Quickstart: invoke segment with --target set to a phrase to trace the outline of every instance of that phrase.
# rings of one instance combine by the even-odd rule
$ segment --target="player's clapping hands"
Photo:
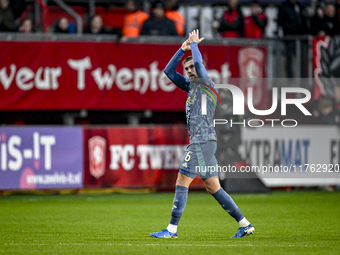
[[[181,47],[184,51],[190,51],[191,49],[189,39],[188,39],[184,42],[183,43]]]
[[[195,30],[194,30],[190,33],[189,34],[189,39],[188,39],[190,43],[195,42],[198,44],[205,39],[203,38],[205,37],[199,38],[199,30],[197,29]]]
[[[200,40],[199,37],[199,30],[197,29],[195,30],[194,30],[190,33],[189,34],[189,38],[184,42],[183,43],[181,47],[184,51],[188,51],[191,50],[190,43],[192,42],[196,42],[198,44],[205,39],[204,38],[203,36]]]

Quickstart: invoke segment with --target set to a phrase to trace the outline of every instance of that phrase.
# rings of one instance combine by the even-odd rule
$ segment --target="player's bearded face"
[[[189,78],[191,82],[194,82],[198,80],[198,76],[196,72],[195,67],[193,63],[193,60],[191,60],[187,62],[184,65],[185,71],[186,71]]]

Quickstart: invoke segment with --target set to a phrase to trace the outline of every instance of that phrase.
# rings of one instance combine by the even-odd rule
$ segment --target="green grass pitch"
[[[294,191],[288,192],[278,191],[271,194],[236,194],[232,196],[244,214],[256,228],[255,234],[249,237],[238,239],[228,238],[236,232],[238,225],[207,192],[189,192],[187,207],[181,219],[177,239],[158,239],[149,237],[149,233],[159,231],[168,225],[174,193],[129,194],[31,195],[14,195],[0,196],[0,254],[161,254],[328,254],[340,254],[340,192],[310,191]]]

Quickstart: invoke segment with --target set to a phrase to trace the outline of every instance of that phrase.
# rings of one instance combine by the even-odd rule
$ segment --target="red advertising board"
[[[1,41],[0,46],[0,56],[1,60],[0,69],[0,110],[76,110],[80,109],[101,110],[170,110],[174,111],[183,110],[186,94],[176,87],[164,74],[163,70],[170,59],[181,45],[139,44],[79,42],[15,42]],[[228,83],[229,78],[265,77],[266,47],[200,45],[201,52],[211,78],[217,83]],[[265,101],[265,96],[257,100],[261,106]],[[182,62],[176,71],[183,74]],[[266,90],[265,85],[261,89]]]
[[[84,182],[85,188],[93,187],[142,188],[174,189],[178,172],[188,141],[188,132],[186,126],[166,126],[144,127],[142,126],[137,128],[129,127],[88,128],[84,128],[84,157],[85,161]],[[204,184],[200,178],[196,178],[193,182],[190,187],[196,189],[204,188]]]

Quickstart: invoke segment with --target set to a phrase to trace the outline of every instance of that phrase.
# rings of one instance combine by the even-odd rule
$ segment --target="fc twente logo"
[[[262,100],[262,80],[258,78],[263,78],[263,72],[262,68],[264,64],[264,54],[261,50],[254,48],[246,48],[239,51],[238,62],[239,62],[240,76],[241,80],[240,85],[241,88],[244,93],[246,92],[248,87],[253,87],[253,95],[254,105],[258,105]]]
[[[105,169],[106,153],[105,155],[106,149],[106,140],[103,138],[99,136],[95,136],[91,138],[90,138],[88,143],[89,145],[89,161],[90,171],[91,175],[98,179],[99,178],[105,173]]]

